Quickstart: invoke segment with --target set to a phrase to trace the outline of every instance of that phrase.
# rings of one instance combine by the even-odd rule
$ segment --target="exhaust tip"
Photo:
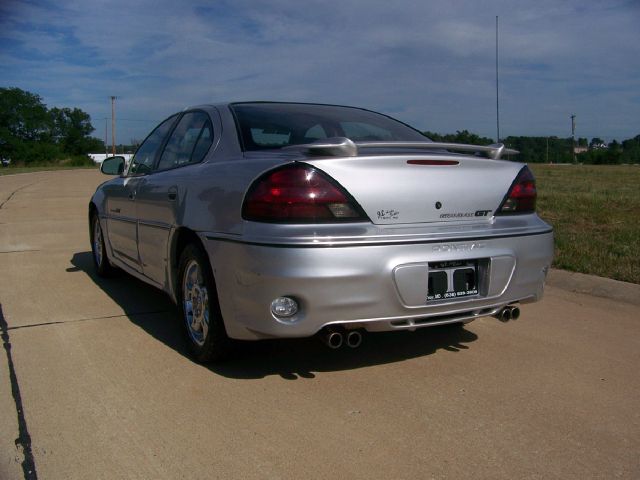
[[[358,348],[362,343],[362,339],[363,339],[362,335],[359,331],[355,330],[357,331],[352,331],[347,334],[346,341],[347,345],[351,348]]]
[[[343,340],[343,335],[341,332],[333,330],[326,330],[322,332],[321,337],[320,337],[327,347],[332,349],[336,349],[340,348],[343,344],[344,338]]]
[[[519,307],[513,306],[511,307],[510,308],[510,315],[512,320],[517,320],[520,316],[520,311]]]
[[[496,314],[494,315],[495,317],[496,318],[502,322],[507,322],[512,319],[511,310],[509,307],[505,307]]]

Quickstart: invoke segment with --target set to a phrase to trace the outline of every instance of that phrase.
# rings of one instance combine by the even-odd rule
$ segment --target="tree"
[[[621,147],[620,143],[615,139],[610,142],[608,146],[608,147],[612,149],[620,149]]]
[[[50,127],[49,118],[46,107],[43,103],[40,96],[22,90],[18,88],[0,88],[0,155],[4,158],[10,158],[14,163],[24,163],[31,160],[46,161],[56,157],[58,151],[48,143]]]
[[[596,148],[582,153],[577,156],[578,161],[585,164],[608,165],[618,164],[621,163],[621,151],[616,149],[615,150],[609,149]]]
[[[76,108],[72,109],[68,108],[59,109],[54,107],[49,112],[51,118],[52,132],[52,137],[56,142],[62,146],[62,150],[72,155],[79,155],[88,153],[96,144],[95,140],[88,136],[95,130],[91,123],[90,116],[80,109]]]
[[[634,138],[622,141],[622,149],[623,149],[621,161],[624,163],[633,163],[635,164],[640,163],[640,135],[634,136]]]
[[[40,96],[14,87],[15,88],[0,88],[0,133],[6,141],[7,134],[16,139],[28,141],[32,140],[36,141],[43,140],[49,130],[49,120],[46,107],[43,103]]]
[[[485,137],[481,137],[476,134],[471,133],[466,129],[461,131],[457,130],[456,134],[448,134],[442,135],[432,132],[427,131],[422,133],[427,137],[437,142],[456,143],[460,143],[474,145],[486,145],[494,143],[492,138]]]
[[[539,163],[548,161],[552,163],[567,163],[572,161],[572,138],[544,137],[510,136],[504,139],[505,146],[518,150],[521,153],[515,158],[519,161],[530,163]]]
[[[16,163],[26,163],[48,162],[79,155],[83,155],[93,150],[100,149],[101,142],[89,136],[94,129],[88,114],[77,108],[53,108],[49,111],[40,96],[17,88],[11,88],[0,88],[0,155],[10,158]]]
[[[520,154],[508,159],[529,163],[549,162],[554,163],[571,163],[573,159],[573,138],[514,136],[509,136],[502,141],[508,147],[518,150]],[[589,143],[590,149],[577,155],[578,162],[586,164],[604,164],[613,165],[623,163],[631,163],[636,164],[640,163],[640,134],[621,142],[614,140],[607,146],[601,138],[593,137]],[[443,134],[427,131],[422,133],[436,142],[442,142],[463,143],[485,145],[493,142],[492,140],[463,130],[452,134]],[[581,146],[587,146],[587,138],[580,138],[577,143]]]

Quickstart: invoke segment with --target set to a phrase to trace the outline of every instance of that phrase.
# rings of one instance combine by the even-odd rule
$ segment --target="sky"
[[[576,137],[622,140],[640,134],[640,0],[425,0],[419,1],[395,0],[230,0],[113,0],[0,0],[0,87],[17,87],[40,95],[47,107],[79,107],[91,115],[96,137],[103,138],[106,124],[110,143],[111,94],[116,96],[117,144],[143,139],[154,126],[172,113],[196,104],[250,100],[298,101],[351,105],[383,112],[423,130],[447,133],[463,130],[496,139],[496,16],[499,16],[499,80],[500,136],[519,135],[570,137],[572,113],[576,115]]]

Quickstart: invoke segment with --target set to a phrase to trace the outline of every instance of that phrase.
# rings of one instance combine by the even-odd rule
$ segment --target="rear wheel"
[[[91,218],[91,224],[90,234],[93,260],[95,269],[98,275],[102,277],[107,277],[112,276],[116,269],[111,265],[107,256],[103,233],[97,213],[94,213]]]
[[[197,361],[204,363],[223,359],[229,352],[231,342],[227,335],[222,318],[218,301],[216,288],[208,258],[201,248],[193,244],[189,244],[183,251],[180,258],[179,271],[179,305],[181,309],[183,324],[189,349]]]

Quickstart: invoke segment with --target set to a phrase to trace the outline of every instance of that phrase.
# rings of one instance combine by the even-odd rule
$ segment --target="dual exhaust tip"
[[[321,339],[328,347],[335,350],[340,348],[344,345],[354,349],[361,346],[363,339],[362,333],[358,330],[345,331],[341,329],[328,327],[321,331]],[[519,307],[512,305],[508,305],[497,312],[494,317],[503,322],[507,322],[511,320],[517,320],[520,316],[520,311]]]
[[[517,320],[520,316],[520,311],[519,307],[511,305],[512,306],[507,306],[502,309],[495,314],[494,317],[503,322],[507,322],[511,320]]]
[[[328,347],[332,349],[338,349],[344,345],[354,349],[359,347],[362,343],[363,338],[361,332],[357,330],[353,330],[346,332],[331,328],[327,328],[321,332],[321,338]]]

